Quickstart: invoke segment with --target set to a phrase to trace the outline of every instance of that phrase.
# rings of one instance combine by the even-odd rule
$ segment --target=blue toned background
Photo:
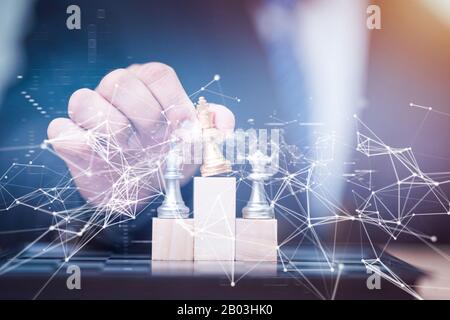
[[[207,95],[208,100],[227,105],[235,114],[238,128],[249,128],[249,119],[255,119],[255,127],[263,127],[273,114],[283,121],[328,121],[342,133],[347,150],[340,155],[335,170],[338,176],[346,172],[341,163],[354,160],[355,129],[353,122],[346,120],[355,112],[391,146],[414,146],[416,155],[425,171],[447,171],[450,155],[447,139],[450,133],[449,117],[432,114],[424,121],[424,113],[409,108],[410,102],[434,106],[447,113],[450,100],[448,85],[450,78],[450,41],[448,24],[421,0],[374,1],[383,11],[383,29],[369,32],[365,24],[367,3],[363,1],[255,1],[196,0],[192,1],[104,1],[26,0],[13,5],[16,9],[19,3],[29,5],[16,20],[5,25],[6,34],[15,34],[19,39],[15,53],[17,65],[4,95],[0,112],[0,175],[15,163],[43,165],[53,170],[43,170],[29,166],[8,187],[4,202],[43,186],[53,186],[63,178],[67,171],[63,162],[48,152],[35,148],[45,139],[48,123],[54,118],[67,115],[67,102],[73,92],[82,87],[94,88],[104,75],[117,68],[150,61],[160,61],[173,66],[188,93],[192,93],[211,80],[215,74],[220,74],[223,93],[241,99],[241,103],[215,95]],[[5,231],[48,226],[52,218],[21,207],[1,214],[0,228]],[[150,216],[155,213],[149,209],[137,223],[131,223],[111,231],[118,237],[108,238],[106,242],[124,250],[132,239],[148,239],[150,235]],[[286,131],[289,142],[302,146],[310,145],[316,127],[287,126]],[[417,224],[428,233],[438,235],[440,239],[448,238],[448,220],[443,217],[431,217]],[[66,8],[73,3],[79,5],[82,13],[82,30],[66,29]],[[344,189],[339,183],[329,182],[335,198],[352,212],[354,205],[350,186]],[[18,234],[1,237],[4,246],[36,238],[36,234]],[[183,190],[186,203],[192,207],[192,185],[187,185]],[[244,204],[249,190],[242,190],[239,196],[238,211]],[[391,180],[390,173],[379,172],[379,185]],[[76,206],[84,202],[78,196],[72,196],[71,205]],[[354,225],[355,239],[359,240],[360,226]],[[282,230],[289,232],[287,223]],[[343,236],[353,234],[344,230]]]

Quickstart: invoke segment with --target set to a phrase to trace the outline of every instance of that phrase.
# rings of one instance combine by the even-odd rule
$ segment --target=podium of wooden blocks
[[[225,177],[199,177],[194,179],[194,228],[195,232],[194,245],[194,260],[203,261],[210,260],[234,261],[235,257],[235,252],[236,190],[236,182],[235,178]]]
[[[184,204],[181,194],[179,181],[182,176],[180,170],[182,158],[179,148],[174,144],[168,155],[165,176],[166,190],[164,203],[158,208],[158,218],[153,218],[152,255],[152,260],[193,260],[209,269],[213,262],[229,262],[238,261],[273,262],[277,261],[277,222],[274,216],[274,208],[268,204],[264,188],[264,182],[272,176],[271,170],[267,167],[271,159],[258,150],[248,158],[252,166],[252,172],[249,177],[252,182],[252,191],[250,199],[247,205],[243,210],[243,219],[236,219],[236,179],[232,177],[218,177],[218,175],[231,172],[231,165],[224,157],[217,143],[220,133],[214,125],[214,119],[208,104],[204,98],[200,98],[197,109],[197,114],[203,130],[203,164],[200,169],[202,176],[194,179],[194,219],[189,219],[189,210]]]

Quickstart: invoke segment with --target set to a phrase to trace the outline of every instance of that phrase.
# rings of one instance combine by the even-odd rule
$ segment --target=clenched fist
[[[69,118],[59,118],[52,121],[48,128],[49,142],[55,151],[67,164],[80,193],[89,203],[99,206],[107,206],[119,211],[138,206],[161,194],[162,188],[159,174],[173,134],[179,127],[190,128],[198,121],[194,106],[182,86],[174,70],[165,64],[157,63],[149,63],[142,65],[133,65],[125,69],[118,69],[105,76],[95,90],[81,89],[75,92],[70,99],[68,107]],[[215,116],[216,127],[220,130],[227,131],[234,129],[234,116],[226,107],[210,104]],[[191,176],[196,168],[192,165],[184,167],[185,177]]]

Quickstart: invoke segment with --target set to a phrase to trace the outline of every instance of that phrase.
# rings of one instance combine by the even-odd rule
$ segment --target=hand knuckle
[[[69,100],[68,109],[69,115],[73,114],[80,108],[84,105],[86,100],[88,100],[92,98],[92,94],[93,92],[89,89],[87,89],[83,88],[78,90],[73,93]]]
[[[128,70],[124,69],[117,69],[111,72],[102,79],[99,85],[99,89],[102,90],[106,90],[110,91],[116,87],[121,86],[125,84],[129,81],[131,77],[131,73]]]
[[[172,75],[176,75],[176,73],[174,69],[170,66],[166,64],[158,62],[152,62],[143,66],[142,70],[144,74],[144,76],[152,82],[156,82],[168,76]]]

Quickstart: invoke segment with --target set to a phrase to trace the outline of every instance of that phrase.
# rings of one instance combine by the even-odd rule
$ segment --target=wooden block
[[[235,274],[246,277],[246,276],[266,278],[269,277],[276,277],[277,273],[278,265],[276,261],[235,261]]]
[[[230,280],[233,276],[234,268],[235,261],[230,260],[226,261],[221,261],[219,260],[215,261],[211,260],[207,261],[202,261],[196,260],[198,261],[194,261],[194,276],[201,276],[199,277],[207,276],[220,278],[227,275]]]
[[[255,219],[236,219],[236,261],[277,261],[278,254],[277,249],[278,245],[277,238],[277,219],[271,219],[259,220]]]
[[[152,245],[152,260],[158,261],[159,260],[193,260],[193,245],[194,241],[193,234],[194,234],[193,229],[194,223],[193,219],[167,219],[153,218]]]
[[[153,276],[163,276],[167,277],[186,276],[194,276],[194,261],[151,261],[151,271]]]
[[[194,179],[194,228],[195,232],[194,241],[194,260],[201,261],[233,261],[235,257],[235,232],[236,210],[236,179],[227,177],[198,177]]]
[[[243,277],[275,277],[277,274],[277,262],[271,261],[263,261],[265,262],[257,261],[194,261],[194,276],[205,276],[222,277],[226,274],[229,279]]]

